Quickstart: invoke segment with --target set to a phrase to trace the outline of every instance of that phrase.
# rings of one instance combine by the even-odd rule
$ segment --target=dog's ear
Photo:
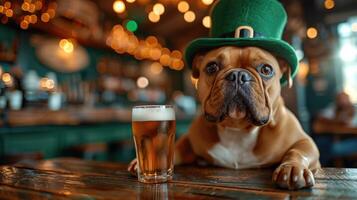
[[[196,79],[198,79],[200,74],[200,70],[199,72],[200,69],[199,69],[204,57],[202,54],[197,54],[194,58],[192,64],[192,77]]]
[[[293,80],[291,74],[291,68],[287,62],[283,59],[278,58],[278,60],[277,58],[280,68],[280,69],[282,73],[283,78],[285,75],[285,77],[288,82],[288,87],[291,88],[292,88],[293,84]]]

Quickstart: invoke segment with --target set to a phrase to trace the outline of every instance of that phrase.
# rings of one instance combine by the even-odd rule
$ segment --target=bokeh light
[[[207,5],[211,5],[212,4],[214,0],[201,0],[203,4]]]
[[[159,75],[163,70],[163,66],[158,62],[153,62],[150,66],[150,70],[152,74],[157,75]]]
[[[159,3],[156,3],[153,7],[153,12],[157,15],[161,15],[165,12],[165,8],[163,4]]]
[[[178,3],[178,8],[179,12],[183,13],[187,12],[190,8],[190,4],[189,6],[188,2],[184,1],[182,1]]]
[[[325,0],[324,5],[324,7],[328,10],[333,9],[335,6],[335,1],[333,0]]]
[[[73,52],[74,50],[74,45],[72,41],[71,40],[63,39],[61,41],[60,39],[59,46],[64,52],[65,52],[69,54]]]
[[[306,34],[307,32],[307,37],[310,39],[315,39],[318,35],[318,30],[316,28],[312,27],[310,27],[309,29],[308,27]]]
[[[113,4],[113,9],[116,13],[120,13],[118,14],[125,12],[126,8],[125,4],[124,2],[120,0],[116,0]]]
[[[205,16],[202,21],[203,26],[207,28],[211,28],[211,17],[209,16]]]
[[[154,12],[150,12],[148,16],[149,20],[154,23],[156,23],[160,21],[160,15],[155,14]]]
[[[46,23],[49,22],[50,18],[50,17],[49,13],[43,13],[41,16],[41,21]]]
[[[189,11],[185,13],[184,16],[185,21],[190,23],[195,21],[196,17],[195,13],[193,11]]]
[[[137,80],[137,86],[142,89],[147,88],[149,85],[149,80],[145,77],[139,77]]]

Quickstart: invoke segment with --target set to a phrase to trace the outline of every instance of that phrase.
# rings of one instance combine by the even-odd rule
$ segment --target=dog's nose
[[[241,85],[252,80],[252,78],[248,72],[244,71],[235,71],[230,73],[226,76],[226,80],[231,82],[235,82]]]

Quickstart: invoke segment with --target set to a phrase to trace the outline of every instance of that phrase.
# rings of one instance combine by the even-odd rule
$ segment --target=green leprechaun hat
[[[281,39],[287,20],[287,15],[282,5],[276,0],[218,0],[213,7],[211,14],[212,25],[209,38],[200,38],[191,42],[187,48],[185,54],[186,63],[191,67],[195,54],[199,52],[223,46],[237,46],[241,47],[248,46],[252,46],[259,47],[266,50],[287,61],[291,68],[291,75],[293,78],[296,74],[298,69],[298,60],[294,49],[286,42]],[[285,76],[281,79],[281,83],[286,83],[286,77]]]

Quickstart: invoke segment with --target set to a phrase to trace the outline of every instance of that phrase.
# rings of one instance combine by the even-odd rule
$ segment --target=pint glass
[[[172,179],[174,164],[173,165],[174,151],[174,145],[176,126],[174,107],[166,105],[150,105],[148,106],[138,106],[133,108],[132,113],[132,129],[136,150],[136,154],[138,163],[138,181],[146,183],[155,183],[166,182]]]

